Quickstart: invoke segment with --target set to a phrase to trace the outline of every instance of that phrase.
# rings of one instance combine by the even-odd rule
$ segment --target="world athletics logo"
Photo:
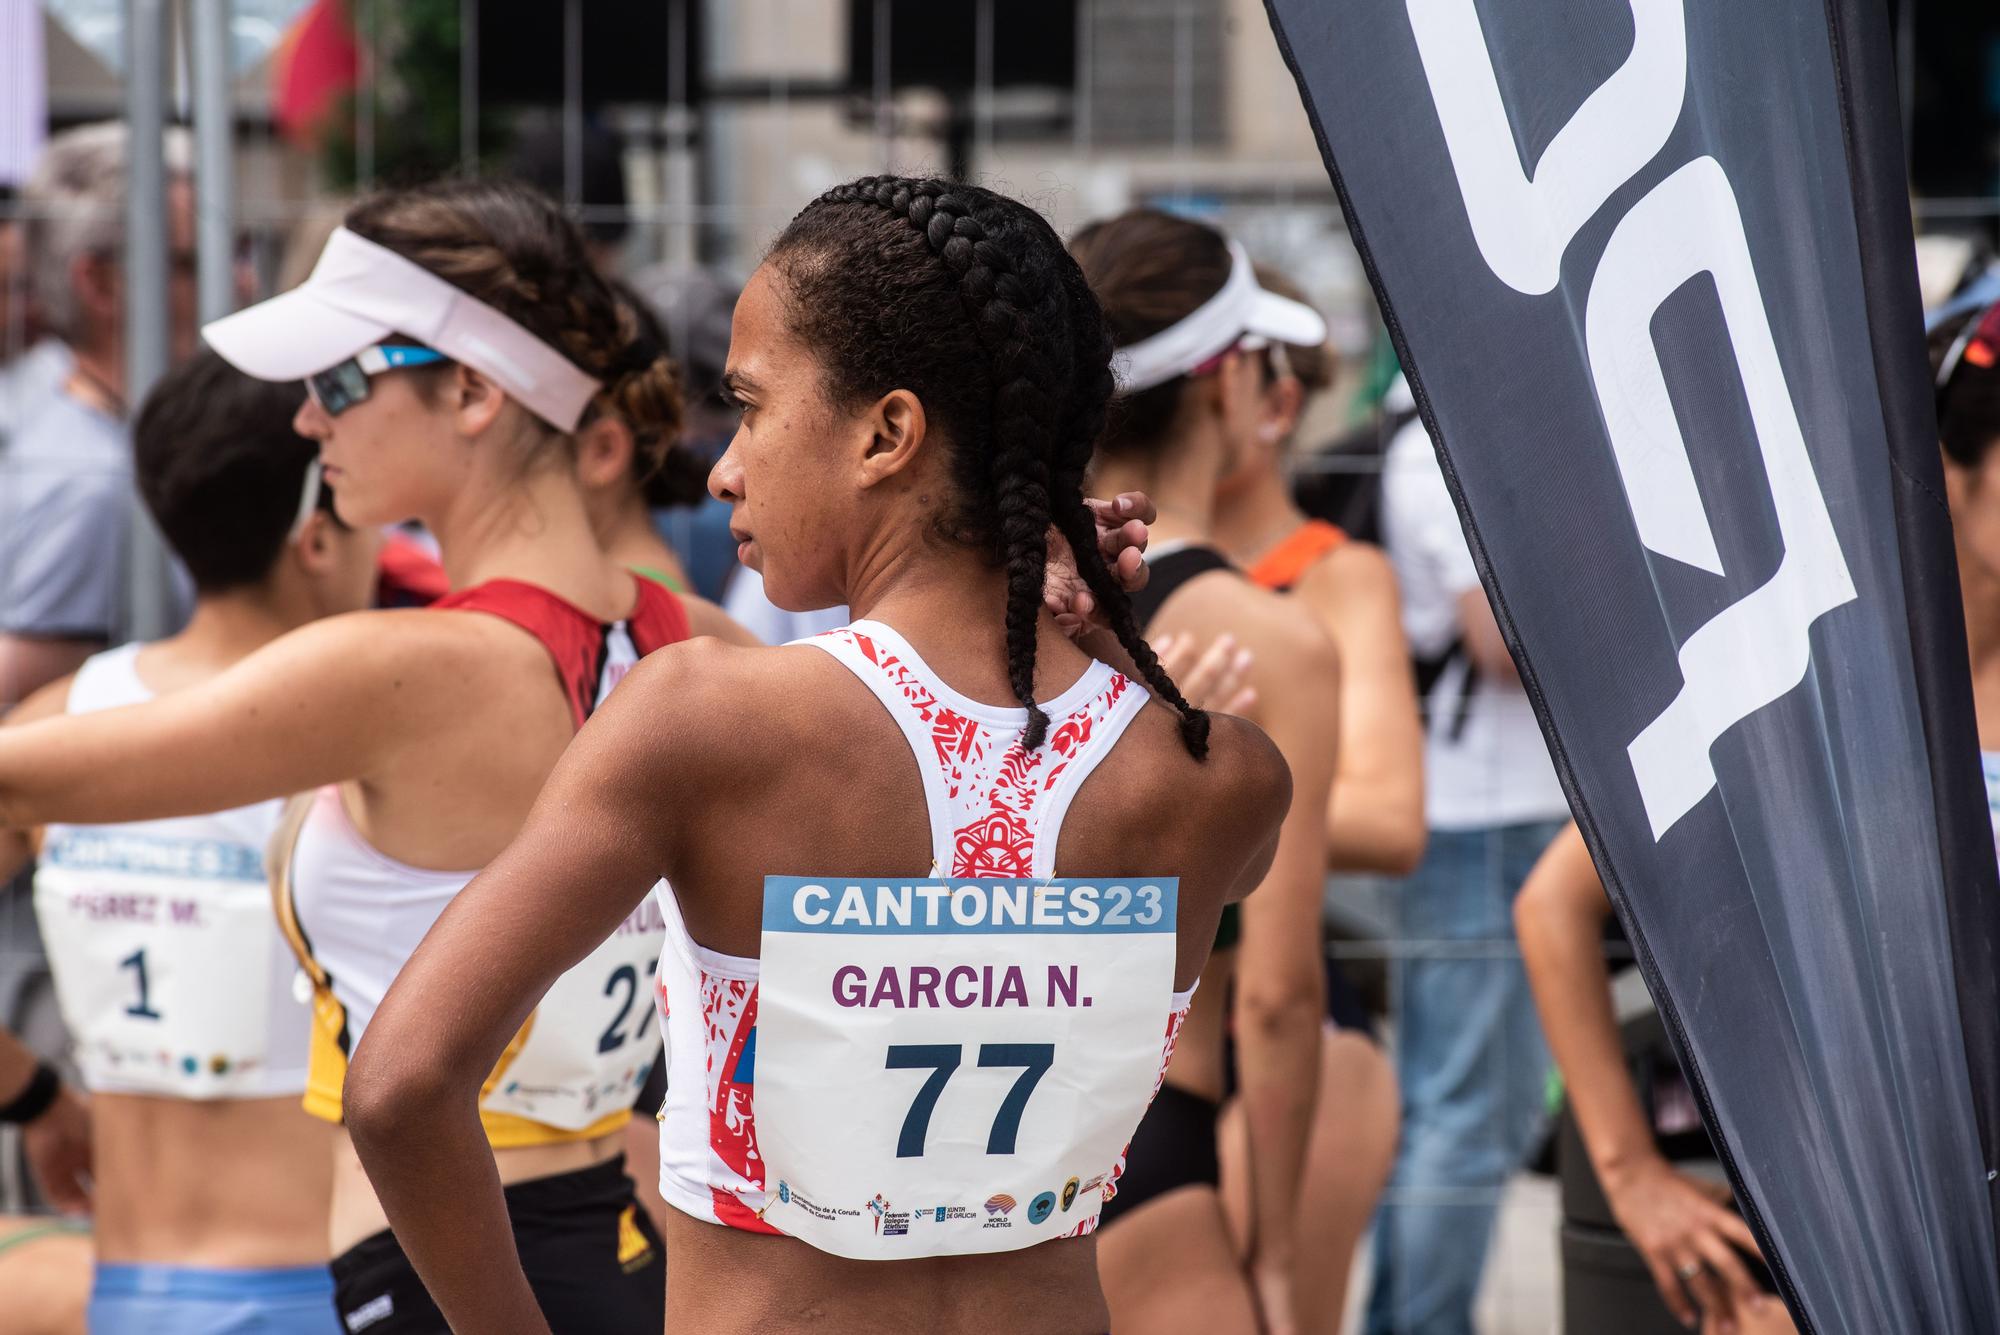
[[[990,1216],[998,1216],[1010,1213],[1017,1205],[1016,1200],[1009,1195],[1002,1193],[990,1197],[985,1203],[984,1207]]]

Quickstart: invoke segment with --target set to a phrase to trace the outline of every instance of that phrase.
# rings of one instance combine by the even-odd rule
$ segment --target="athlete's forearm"
[[[1333,788],[1328,807],[1328,866],[1331,871],[1407,875],[1421,860],[1426,843],[1420,773],[1413,785],[1405,786],[1403,775],[1391,776],[1386,783],[1379,775],[1341,775]]]
[[[1609,904],[1575,827],[1570,828],[1544,853],[1517,900],[1514,919],[1525,966],[1546,1033],[1591,1160],[1601,1175],[1656,1153],[1654,1139],[1623,1056],[1603,947],[1603,927],[1610,915]]]
[[[350,1133],[396,1237],[452,1329],[510,1335],[546,1335],[549,1330],[519,1260],[499,1174],[477,1117],[477,1084],[468,1089],[448,1088],[403,1073],[394,1078],[357,1081],[349,1078],[346,1101]]]
[[[1323,1007],[1321,991],[1297,985],[1283,991],[1267,987],[1248,997],[1239,992],[1235,1009],[1239,1093],[1247,1134],[1251,1200],[1251,1256],[1274,1263],[1286,1263],[1293,1257],[1299,1199],[1316,1105]]]

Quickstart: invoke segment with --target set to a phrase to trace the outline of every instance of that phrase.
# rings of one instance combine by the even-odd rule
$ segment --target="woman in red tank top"
[[[205,335],[225,357],[259,378],[308,382],[294,426],[317,443],[340,516],[355,527],[418,519],[437,537],[453,592],[435,609],[354,613],[286,634],[211,683],[145,705],[13,728],[0,738],[0,825],[122,821],[207,812],[336,785],[343,830],[375,864],[428,877],[484,865],[512,839],[560,752],[637,656],[696,634],[747,640],[719,610],[638,579],[599,549],[577,477],[576,434],[613,415],[643,441],[671,441],[680,409],[674,371],[658,347],[641,342],[558,208],[530,189],[456,181],[377,196],[352,209],[305,286],[208,328]],[[581,1132],[548,1131],[519,1116],[503,1148],[481,1150],[486,1175],[536,1197],[537,1225],[506,1243],[536,1266],[552,1308],[571,1329],[659,1325],[661,1253],[618,1168],[621,1126],[607,1114]],[[332,1226],[338,1304],[378,1335],[442,1329],[343,1135],[337,1155]],[[351,989],[399,962],[409,909],[388,900],[341,928],[313,922],[307,962],[331,1019],[329,1085],[314,1112],[338,1116],[340,1067],[359,1024]],[[370,968],[324,966],[340,950]]]

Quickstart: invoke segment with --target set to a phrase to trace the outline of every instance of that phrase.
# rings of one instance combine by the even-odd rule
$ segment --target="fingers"
[[[1732,1295],[1719,1276],[1694,1253],[1683,1253],[1686,1258],[1677,1264],[1676,1270],[1703,1315],[1715,1324],[1715,1328],[1726,1335],[1733,1329],[1734,1311]]]
[[[1108,500],[1086,498],[1085,504],[1092,510],[1101,524],[1137,520],[1148,526],[1157,519],[1157,511],[1152,500],[1144,491],[1122,493]]]
[[[1695,1326],[1697,1313],[1675,1272],[1673,1263],[1660,1253],[1646,1252],[1642,1255],[1660,1297],[1676,1321],[1687,1327]]]
[[[1717,1218],[1713,1221],[1716,1231],[1731,1244],[1753,1257],[1762,1260],[1761,1250],[1746,1220],[1730,1209],[1718,1209]]]
[[[1215,712],[1231,715],[1248,717],[1255,707],[1259,698],[1255,687],[1247,685]]]
[[[1705,1232],[1696,1236],[1695,1244],[1707,1266],[1722,1281],[1733,1309],[1734,1303],[1750,1301],[1762,1291],[1740,1256],[1718,1233]]]
[[[1114,557],[1106,556],[1119,586],[1128,594],[1137,593],[1145,587],[1149,579],[1150,571],[1138,547],[1126,547]]]

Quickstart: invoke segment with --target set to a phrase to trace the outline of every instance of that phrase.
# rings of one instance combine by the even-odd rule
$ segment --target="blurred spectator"
[[[1403,953],[1392,968],[1392,1012],[1397,1018],[1397,1065],[1404,1101],[1403,1141],[1377,1223],[1368,1335],[1470,1335],[1473,1305],[1502,1189],[1541,1129],[1549,1059],[1514,939],[1511,902],[1536,860],[1569,814],[1542,736],[1493,616],[1426,429],[1419,420],[1405,427],[1388,448],[1383,475],[1383,534],[1403,592],[1404,624],[1425,690],[1427,850],[1397,897]]]
[[[53,390],[27,402],[0,458],[0,702],[16,701],[122,636],[124,547],[134,511],[126,404],[123,253],[127,134],[122,124],[102,123],[67,131],[51,140],[24,193],[28,216],[26,252],[34,304],[68,354],[68,368]],[[167,135],[170,347],[175,360],[185,359],[195,347],[194,222],[189,140],[183,131]]]
[[[0,452],[4,452],[6,440],[23,416],[68,374],[71,358],[61,343],[46,336],[40,315],[33,302],[28,276],[25,226],[10,215],[0,219]],[[0,203],[13,204],[13,190],[0,187]]]
[[[529,123],[518,134],[508,164],[510,172],[571,209],[584,236],[592,264],[608,277],[620,269],[620,252],[629,230],[623,147],[618,135],[599,120],[586,120],[581,128],[580,151],[571,169],[565,128],[558,118]]]
[[[631,276],[630,285],[651,307],[666,330],[668,346],[682,378],[684,407],[681,441],[686,450],[708,465],[721,455],[736,428],[736,416],[722,399],[721,381],[729,347],[731,322],[739,287],[708,270],[690,265],[652,265]],[[692,509],[678,509],[655,516],[664,534],[678,554],[696,593],[720,603],[737,567],[734,541],[728,536],[728,507],[711,498]]]

